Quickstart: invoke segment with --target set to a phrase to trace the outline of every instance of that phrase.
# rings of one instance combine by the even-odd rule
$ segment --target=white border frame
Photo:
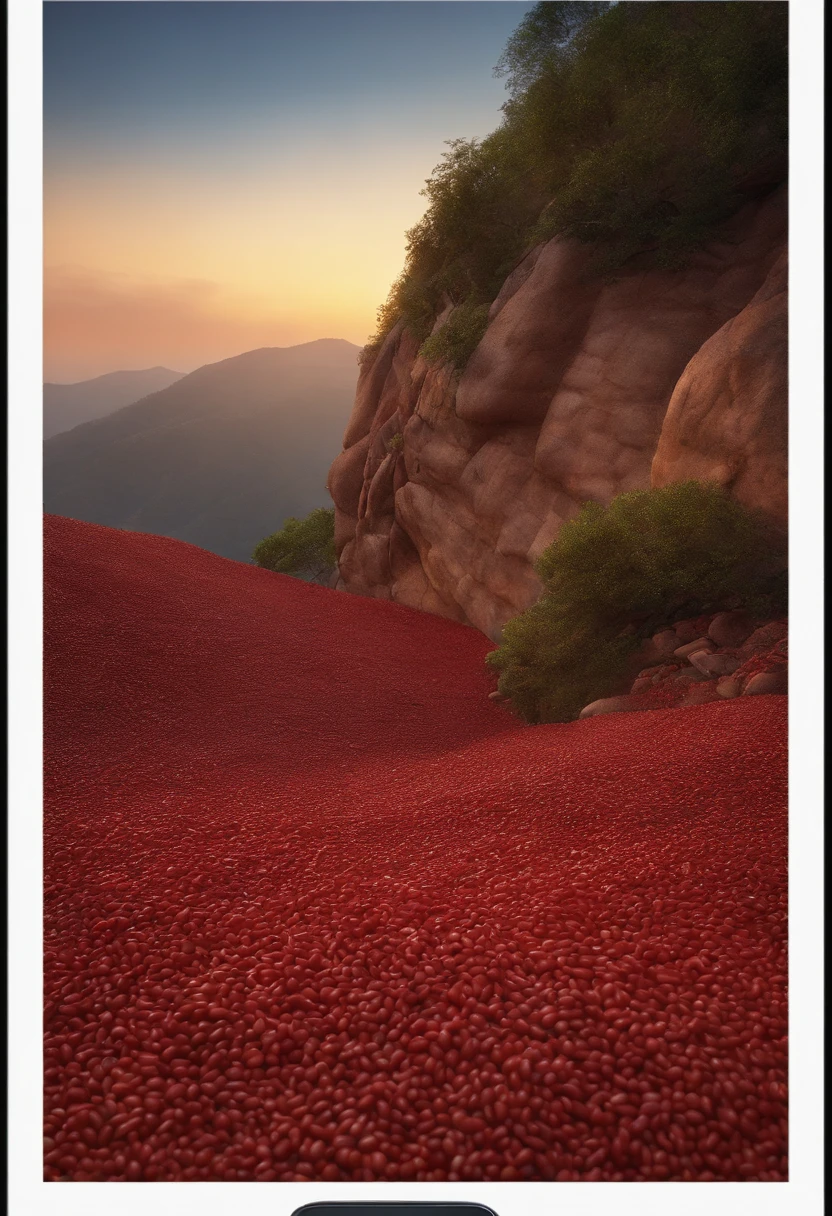
[[[289,1216],[299,1206],[321,1200],[472,1200],[494,1207],[499,1216],[541,1216],[556,1206],[573,1216],[618,1214],[699,1216],[704,1204],[717,1216],[741,1205],[760,1216],[778,1213],[812,1216],[822,1211],[823,1113],[823,1006],[822,937],[823,885],[821,620],[822,582],[823,293],[822,288],[823,210],[823,0],[791,0],[791,218],[790,449],[792,605],[791,610],[790,885],[791,1116],[790,1181],[786,1183],[708,1183],[612,1183],[600,1188],[576,1183],[327,1183],[282,1183],[239,1190],[238,1183],[156,1183],[150,1192],[142,1184],[80,1183],[61,1187],[41,1181],[41,828],[41,628],[42,173],[41,154],[41,0],[9,0],[10,321],[9,428],[10,713],[9,916],[9,1195],[11,1216],[134,1216],[152,1206],[157,1216],[227,1216],[243,1206],[251,1216]]]

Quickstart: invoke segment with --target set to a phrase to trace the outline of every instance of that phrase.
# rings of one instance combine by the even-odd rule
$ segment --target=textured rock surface
[[[655,485],[695,476],[716,476],[748,503],[769,508],[779,519],[785,512],[785,196],[782,190],[740,212],[682,271],[630,268],[611,283],[587,275],[587,248],[558,238],[532,251],[509,276],[491,309],[489,327],[461,377],[421,360],[413,337],[396,327],[361,376],[342,454],[333,466],[329,484],[336,508],[341,589],[400,602],[467,622],[496,639],[504,622],[536,600],[541,588],[533,564],[568,519],[590,498],[606,503],[625,490]],[[399,432],[405,437],[401,451],[390,451],[390,439]]]
[[[783,669],[758,672],[749,679],[743,691],[743,695],[785,694],[787,692],[788,680],[787,671]]]
[[[700,651],[689,656],[692,666],[707,676],[720,676],[729,675],[740,666],[740,660],[735,656],[728,654],[715,654]]]
[[[753,631],[753,620],[747,612],[740,610],[729,612],[722,612],[717,614],[712,621],[708,631],[709,637],[720,647],[740,645],[747,640]]]
[[[652,469],[652,485],[661,486],[691,478],[714,481],[726,487],[746,506],[764,510],[785,526],[788,504],[786,454],[787,442],[787,262],[783,252],[749,305],[711,337],[690,361],[675,389],[666,415]]]
[[[675,656],[680,659],[689,659],[692,654],[699,652],[710,653],[713,649],[707,639],[701,637],[680,646],[673,652]]]
[[[745,695],[788,694],[788,625],[786,620],[767,621],[755,628],[752,617],[743,610],[681,620],[645,641],[636,654],[635,659],[649,665],[657,655],[670,655],[672,661],[644,666],[638,673],[628,694],[593,701],[582,709],[580,717],[586,718],[608,713],[636,712],[685,707]],[[704,633],[724,640],[717,651],[711,644],[702,645],[703,639],[686,643],[673,650],[673,642]]]

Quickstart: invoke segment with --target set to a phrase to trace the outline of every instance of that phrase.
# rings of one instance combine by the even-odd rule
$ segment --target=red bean
[[[45,1179],[153,1181],[780,1180],[787,1178],[785,756],[781,699],[760,697],[533,729],[516,726],[477,690],[485,644],[475,632],[435,617],[310,587],[155,538],[56,521],[53,530],[47,695]]]

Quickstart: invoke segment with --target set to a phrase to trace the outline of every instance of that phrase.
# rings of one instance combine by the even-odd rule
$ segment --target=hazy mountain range
[[[358,347],[341,339],[324,339],[293,347],[256,350],[203,367],[126,407],[47,439],[44,444],[44,507],[47,512],[124,529],[160,534],[188,541],[227,557],[248,560],[257,541],[279,528],[289,515],[301,516],[330,502],[325,486],[329,466],[340,450],[355,391]]]
[[[81,424],[105,416],[150,394],[163,389],[181,378],[185,374],[162,367],[156,367],[137,371],[118,371],[73,384],[45,383],[43,387],[43,418],[44,440]]]

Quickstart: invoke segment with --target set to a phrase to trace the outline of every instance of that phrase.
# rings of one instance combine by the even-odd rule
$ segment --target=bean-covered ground
[[[392,604],[352,597],[228,561],[178,542],[46,518],[45,1177],[51,1180],[781,1180],[786,1178],[786,924],[785,697],[765,696],[543,727],[523,727],[487,697],[486,640],[473,630]]]

